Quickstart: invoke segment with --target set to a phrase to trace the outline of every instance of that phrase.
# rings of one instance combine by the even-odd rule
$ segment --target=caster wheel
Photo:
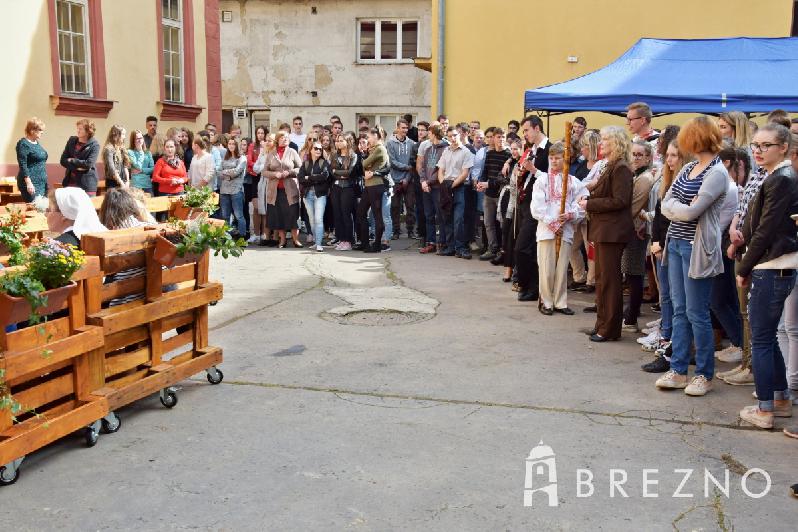
[[[169,390],[161,395],[160,400],[163,406],[170,409],[177,405],[178,400],[177,394],[173,391]]]
[[[208,371],[206,376],[209,383],[213,385],[219,384],[223,381],[224,375],[222,371],[216,368],[210,368]]]
[[[116,422],[114,423],[110,422],[104,418],[101,420],[102,432],[106,434],[116,433],[120,429],[122,422],[118,415],[115,416]]]
[[[91,448],[97,444],[99,437],[99,432],[94,429],[95,428],[89,427],[84,428],[84,436],[87,447]]]
[[[6,486],[11,485],[15,483],[19,477],[19,468],[10,470],[4,466],[0,468],[0,486]]]

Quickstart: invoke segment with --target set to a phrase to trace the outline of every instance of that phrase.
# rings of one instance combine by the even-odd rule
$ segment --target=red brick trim
[[[92,98],[99,100],[107,99],[107,86],[105,64],[104,41],[101,0],[88,0],[87,4],[89,27],[89,46],[91,57]],[[61,96],[59,58],[57,33],[56,4],[55,0],[48,0],[47,4],[51,55],[51,70],[53,85],[53,95]]]
[[[206,0],[205,5],[206,62],[207,68],[207,74],[208,122],[216,123],[221,128],[222,118],[221,64],[220,53],[220,35],[219,4],[218,0]]]
[[[157,46],[158,83],[159,89],[159,100],[163,101],[165,97],[164,68],[163,59],[163,48],[164,50],[162,21],[163,17],[162,4],[162,0],[154,0],[156,7],[156,24]]]
[[[193,0],[183,0],[183,51],[184,55],[183,60],[184,103],[188,105],[196,104],[196,80],[194,26]]]
[[[160,120],[165,121],[194,121],[202,113],[203,107],[194,105],[180,104],[162,101],[158,103],[161,107]]]
[[[115,102],[110,100],[94,98],[86,98],[51,95],[50,100],[56,115],[79,116],[107,118],[109,113]]]

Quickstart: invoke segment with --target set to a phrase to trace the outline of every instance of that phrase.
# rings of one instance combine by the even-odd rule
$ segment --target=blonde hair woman
[[[253,201],[253,224],[251,228],[251,233],[259,236],[258,245],[265,246],[272,242],[269,227],[268,228],[266,193],[268,182],[265,175],[258,181],[257,194]],[[266,134],[262,142],[259,155],[257,160],[253,165],[253,171],[259,174],[263,172],[267,155],[273,153],[276,148],[275,134]]]
[[[596,274],[596,304],[597,320],[589,340],[596,342],[621,339],[623,308],[623,293],[621,267],[621,259],[624,247],[634,236],[634,226],[630,210],[633,184],[633,172],[630,165],[631,153],[631,141],[624,128],[617,126],[608,126],[601,129],[601,149],[606,158],[606,162],[592,189],[590,197],[580,201],[580,205],[589,215],[588,240],[594,243]]]
[[[102,156],[105,169],[105,179],[106,189],[110,188],[119,187],[125,188],[129,186],[130,176],[130,158],[124,146],[126,131],[121,125],[113,125],[108,134],[103,150]]]
[[[723,138],[731,141],[735,147],[749,148],[752,135],[748,118],[742,112],[736,111],[732,111],[727,113],[721,113],[717,121],[718,127]]]

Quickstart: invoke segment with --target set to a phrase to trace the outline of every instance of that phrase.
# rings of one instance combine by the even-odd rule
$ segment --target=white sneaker
[[[732,345],[720,351],[715,352],[715,356],[719,361],[727,363],[738,363],[742,361],[742,352],[740,348]]]
[[[685,394],[692,396],[703,396],[710,391],[711,391],[713,386],[711,381],[709,381],[702,375],[698,375],[693,378],[690,383],[685,389]]]
[[[635,323],[631,324],[629,324],[623,323],[622,328],[623,331],[632,332],[636,332],[634,333],[641,332],[636,321]]]
[[[646,327],[648,328],[653,327],[659,327],[661,323],[661,318],[646,323]]]
[[[646,334],[650,334],[654,332],[659,332],[661,327],[657,326],[653,326],[651,327],[642,328],[641,333]]]
[[[650,343],[659,339],[659,331],[654,331],[656,332],[647,333],[646,336],[641,337],[636,340],[638,344],[644,345]]]
[[[322,252],[324,251],[323,247],[319,245],[320,246],[316,246],[315,249],[318,252]]]
[[[665,347],[671,342],[666,341],[661,338],[656,339],[649,342],[641,345],[641,349],[648,352],[653,352]]]
[[[253,235],[246,241],[251,244],[253,243],[257,243],[259,241],[259,237],[257,235]]]
[[[657,388],[674,389],[683,389],[688,386],[687,375],[681,375],[672,370],[670,370],[661,377],[658,378],[655,384]]]

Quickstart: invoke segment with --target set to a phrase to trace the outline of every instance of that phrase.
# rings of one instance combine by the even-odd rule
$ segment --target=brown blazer
[[[627,243],[634,237],[634,229],[632,217],[630,210],[632,201],[633,183],[633,172],[627,163],[619,162],[603,172],[587,201],[586,210],[589,216],[588,235],[589,240],[593,242],[614,243]]]
[[[270,205],[275,205],[277,194],[277,187],[279,180],[276,176],[277,172],[290,171],[292,175],[283,179],[287,198],[289,205],[298,204],[300,195],[296,177],[302,164],[302,162],[296,151],[287,146],[281,160],[278,156],[276,150],[270,152],[265,155],[265,164],[261,174],[268,179],[266,194],[266,203]]]

